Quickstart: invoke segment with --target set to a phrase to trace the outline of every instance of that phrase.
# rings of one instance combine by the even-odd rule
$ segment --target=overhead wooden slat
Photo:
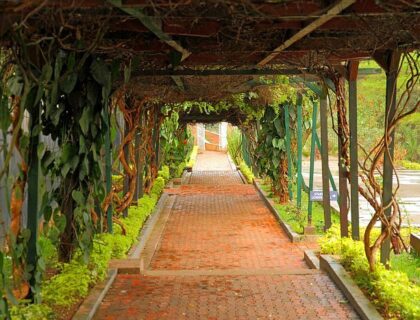
[[[282,44],[273,50],[273,52],[266,57],[257,64],[259,66],[264,66],[276,57],[278,53],[286,49],[316,29],[323,24],[327,22],[333,18],[338,14],[355,2],[357,0],[339,0],[333,7],[327,11],[327,13],[323,15],[302,29]]]

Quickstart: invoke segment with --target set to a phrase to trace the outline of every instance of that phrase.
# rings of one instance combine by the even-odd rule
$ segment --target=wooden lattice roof
[[[412,51],[420,48],[420,6],[416,0],[277,0],[212,0],[208,1],[194,0],[106,0],[50,0],[40,1],[7,0],[0,2],[0,36],[5,35],[14,22],[25,20],[26,28],[32,32],[34,41],[48,34],[57,34],[60,27],[64,25],[71,31],[62,38],[64,47],[68,38],[81,37],[91,42],[99,26],[105,26],[103,40],[96,50],[108,58],[135,58],[137,62],[133,74],[137,76],[159,70],[165,75],[165,71],[176,69],[224,70],[228,74],[231,69],[240,70],[245,68],[270,69],[283,68],[307,72],[325,64],[339,64],[352,59],[364,59],[395,49]],[[136,87],[142,84],[145,91],[154,87],[176,85],[180,92],[187,92],[192,98],[199,90],[205,90],[207,81],[218,90],[227,86],[216,77],[195,77],[193,81],[185,76],[172,76],[172,81],[168,74],[165,80],[149,77],[135,83]],[[231,78],[228,89],[243,82],[245,76]],[[207,93],[217,93],[207,85]],[[189,98],[185,96],[174,100]]]

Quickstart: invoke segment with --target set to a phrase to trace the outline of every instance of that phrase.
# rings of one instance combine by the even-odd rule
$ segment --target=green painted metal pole
[[[335,191],[337,191],[337,188],[333,177],[329,167],[328,168],[328,174],[330,185],[331,183],[331,188]],[[318,135],[316,132],[315,138],[316,144],[319,151],[321,152],[322,148],[321,143],[319,139]]]
[[[328,126],[327,120],[328,114],[327,107],[328,109],[327,94],[327,89],[328,88],[324,87],[321,94],[320,99],[320,112],[321,134],[321,142],[322,172],[323,198],[324,220],[324,225],[325,231],[331,227],[331,219],[330,196],[330,192],[328,174],[329,174],[328,155]]]
[[[38,229],[38,223],[39,221],[38,216],[39,184],[39,160],[37,151],[39,143],[39,135],[34,135],[30,134],[28,170],[28,191],[27,214],[28,218],[27,223],[27,227],[30,231],[30,237],[28,243],[27,263],[35,268],[31,272],[30,285],[33,287],[37,285],[36,280],[35,271],[38,255],[37,251]],[[39,112],[37,106],[31,114],[30,119],[30,132],[32,133],[39,121]]]
[[[316,138],[317,134],[316,129],[317,118],[318,108],[318,103],[315,101],[313,101],[312,127],[311,130],[312,131],[311,138],[310,164],[309,188],[309,192],[313,190],[314,178],[314,170],[315,158]],[[308,225],[312,225],[312,202],[308,196]]]
[[[386,132],[395,115],[396,109],[397,80],[399,64],[401,53],[394,51],[389,54],[388,61],[388,70],[386,70],[386,94],[385,127],[385,132]],[[394,143],[394,135],[395,131],[393,131],[390,137],[390,142],[385,150],[383,168],[383,197],[382,201],[385,208],[387,206],[392,202],[393,186],[393,171]],[[380,259],[383,264],[387,266],[389,264],[390,256],[390,240],[388,237],[381,247],[381,255]],[[391,206],[385,210],[385,216],[390,217],[391,213]]]
[[[358,179],[358,153],[357,130],[357,80],[358,62],[349,62],[349,116],[350,138],[350,179],[351,183],[350,187],[351,199],[351,214],[352,236],[354,240],[360,240],[359,219],[359,195],[358,186],[359,188]]]
[[[110,139],[111,139],[111,132],[110,117],[108,107],[107,105],[104,110],[105,114],[106,122],[105,145],[105,170],[106,190],[106,194],[110,193],[112,189],[112,151]],[[113,214],[112,201],[111,201],[107,210],[107,229],[108,233],[113,233],[113,229],[112,216]]]
[[[303,149],[302,142],[302,106],[302,94],[298,92],[297,101],[297,208],[299,209],[301,208],[302,190],[302,147]]]
[[[292,182],[293,178],[292,176],[293,174],[293,167],[291,151],[291,142],[290,123],[289,106],[287,103],[284,107],[285,113],[285,123],[286,145],[286,149],[288,165],[288,187],[289,199],[292,200],[293,198]]]

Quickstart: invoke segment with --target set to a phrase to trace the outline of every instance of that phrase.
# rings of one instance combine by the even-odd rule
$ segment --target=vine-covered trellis
[[[329,228],[328,142],[326,128],[329,92],[334,92],[335,103],[330,103],[331,119],[335,114],[340,153],[340,208],[342,236],[348,236],[347,213],[352,208],[352,236],[359,239],[356,195],[360,192],[376,210],[364,236],[366,253],[372,270],[375,265],[376,252],[382,247],[383,263],[387,260],[388,238],[396,251],[401,250],[399,231],[401,220],[396,194],[398,187],[392,190],[393,162],[393,134],[399,121],[419,108],[419,102],[409,103],[411,94],[418,83],[418,55],[406,53],[418,48],[417,28],[418,8],[411,2],[368,1],[362,6],[349,2],[334,16],[326,16],[329,9],[322,1],[283,1],[279,2],[233,1],[195,2],[189,5],[160,1],[145,2],[141,8],[119,1],[56,2],[42,1],[1,3],[0,109],[1,151],[0,185],[5,186],[6,204],[10,227],[0,253],[1,312],[7,310],[7,302],[23,298],[39,301],[39,284],[46,265],[37,247],[38,233],[48,234],[59,249],[60,261],[68,261],[80,251],[88,260],[94,235],[104,231],[111,232],[113,222],[125,228],[120,218],[127,215],[127,208],[150,190],[162,164],[169,165],[171,174],[178,175],[191,146],[186,122],[226,120],[239,126],[247,138],[249,152],[255,171],[274,180],[273,189],[285,203],[292,194],[291,185],[296,179],[298,204],[302,187],[301,159],[303,143],[312,130],[312,145],[317,144],[322,153],[325,224]],[[357,60],[369,56],[375,58],[387,74],[386,120],[384,137],[372,151],[362,149],[366,160],[358,164],[357,143],[352,132],[355,128]],[[396,81],[401,52],[410,70],[410,76],[403,94],[397,101]],[[314,111],[320,103],[321,142],[316,134],[316,121],[310,122],[311,106]],[[13,261],[13,282],[7,281],[2,262],[6,256]],[[371,245],[371,229],[379,220],[383,227],[380,235]],[[345,80],[349,83],[349,111],[346,107]],[[120,136],[119,146],[111,141],[115,134]],[[383,172],[383,184],[378,183],[377,172]],[[122,127],[114,118],[117,113],[122,116]],[[346,179],[350,182],[352,197],[348,196]],[[362,187],[355,182],[359,174],[362,180]],[[27,211],[26,225],[23,218],[23,211]],[[304,31],[316,26],[314,33]]]

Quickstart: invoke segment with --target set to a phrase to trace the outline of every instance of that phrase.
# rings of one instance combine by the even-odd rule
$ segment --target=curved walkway
[[[219,153],[205,153],[200,155],[192,174],[186,180],[188,184],[167,191],[171,196],[156,225],[141,256],[142,274],[119,274],[96,314],[95,319],[359,319],[355,312],[329,278],[320,271],[309,269],[304,263],[302,249],[290,242],[252,186],[243,184],[238,173],[230,168],[226,155]],[[211,171],[214,166],[220,171]]]

